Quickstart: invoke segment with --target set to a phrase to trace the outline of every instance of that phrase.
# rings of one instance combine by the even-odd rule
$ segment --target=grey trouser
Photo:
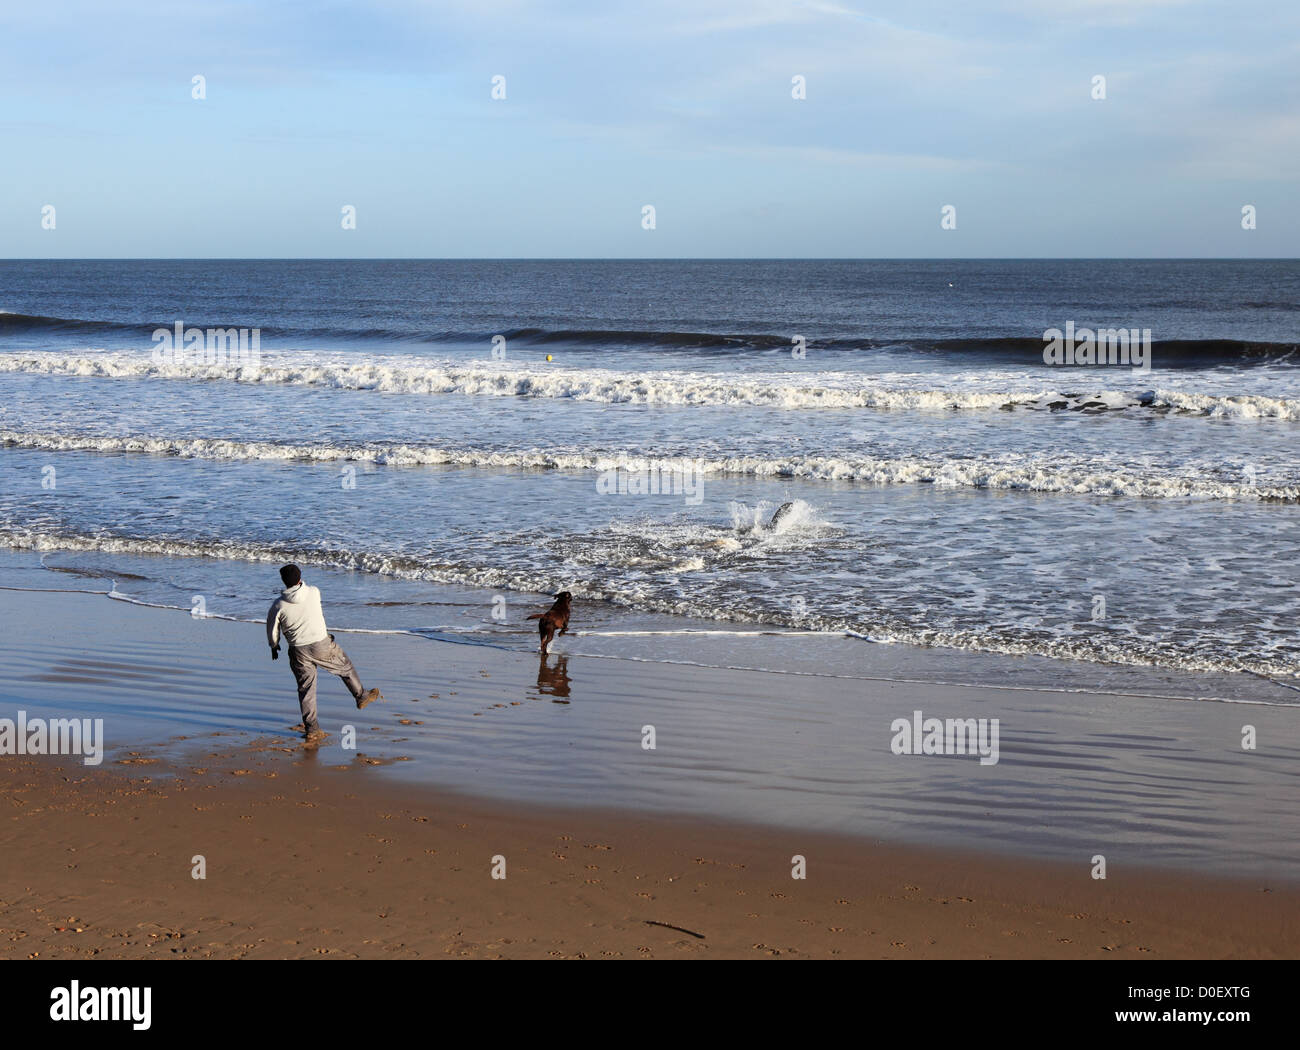
[[[300,647],[289,647],[288,653],[290,666],[295,675],[304,728],[310,730],[317,727],[316,683],[318,666],[340,677],[356,700],[360,700],[363,695],[362,684],[356,671],[348,656],[331,635],[328,639]]]

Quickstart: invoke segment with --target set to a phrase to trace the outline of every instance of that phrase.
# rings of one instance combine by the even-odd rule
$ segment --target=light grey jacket
[[[289,647],[300,647],[328,639],[329,635],[323,613],[319,589],[301,582],[294,586],[283,590],[280,597],[271,605],[266,622],[268,643],[273,648],[278,645],[281,632]]]

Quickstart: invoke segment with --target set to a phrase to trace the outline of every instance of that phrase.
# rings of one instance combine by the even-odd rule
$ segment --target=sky
[[[844,4],[819,0],[592,0],[326,3],[222,0],[0,0],[0,257],[568,257],[1300,257],[1300,5],[1293,0],[915,0]],[[1255,229],[1242,229],[1242,208],[1255,208]],[[504,77],[505,99],[493,98],[493,77]],[[793,77],[804,77],[806,98],[794,98]],[[343,208],[355,208],[355,228],[344,229]]]

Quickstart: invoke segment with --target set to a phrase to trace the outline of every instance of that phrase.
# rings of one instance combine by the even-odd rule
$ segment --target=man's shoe
[[[365,693],[356,703],[358,710],[362,709],[372,703],[383,699],[382,695],[377,688],[372,688]]]
[[[319,744],[326,736],[325,732],[318,727],[314,727],[305,731],[304,736],[304,743],[309,746]]]

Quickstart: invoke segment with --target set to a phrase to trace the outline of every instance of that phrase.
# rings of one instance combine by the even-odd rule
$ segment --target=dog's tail
[[[529,620],[540,619],[546,614],[540,613],[536,614],[531,614],[525,618]]]

